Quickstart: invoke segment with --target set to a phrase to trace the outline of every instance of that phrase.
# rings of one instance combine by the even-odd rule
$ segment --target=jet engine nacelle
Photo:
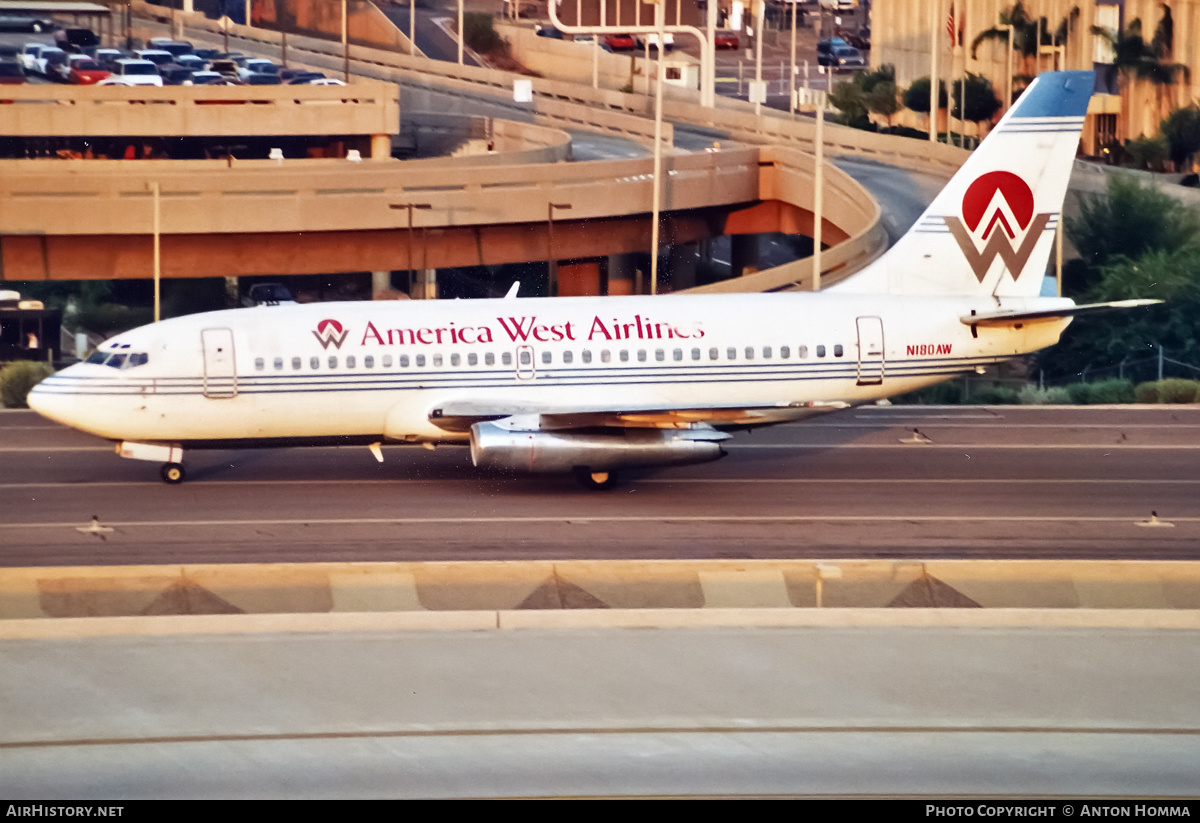
[[[624,467],[686,464],[712,461],[726,455],[720,443],[731,436],[709,428],[696,429],[609,428],[590,432],[582,431],[564,432],[510,429],[493,422],[483,422],[472,425],[470,443],[472,460],[475,466],[544,473],[568,472],[583,466],[593,471],[608,471]]]

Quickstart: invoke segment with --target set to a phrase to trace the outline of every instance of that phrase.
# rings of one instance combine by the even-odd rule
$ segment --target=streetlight
[[[414,230],[413,219],[413,210],[428,210],[432,208],[432,204],[424,203],[406,203],[404,204],[390,204],[389,208],[396,210],[403,209],[407,210],[408,246],[408,260],[409,280],[408,291],[411,297],[413,290],[415,268],[413,239]]]
[[[341,36],[344,54],[344,82],[349,83],[350,79],[349,62],[348,21],[348,0],[342,0],[341,31]]]
[[[572,208],[571,204],[548,202],[548,228],[547,257],[549,276],[549,294],[556,297],[558,289],[558,268],[557,259],[554,253],[553,230],[553,220],[555,209],[568,210]]]

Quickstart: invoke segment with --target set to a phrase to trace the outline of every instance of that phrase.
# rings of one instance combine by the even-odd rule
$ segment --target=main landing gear
[[[616,471],[594,471],[587,467],[576,467],[573,471],[576,480],[587,489],[596,491],[612,489],[618,482],[618,475]]]
[[[186,476],[186,472],[184,466],[179,463],[170,462],[163,465],[160,470],[160,475],[163,481],[169,484],[178,484],[182,483]]]

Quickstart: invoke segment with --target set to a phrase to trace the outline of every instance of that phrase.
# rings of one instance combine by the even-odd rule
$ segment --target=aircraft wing
[[[1083,314],[1147,306],[1157,304],[1164,301],[1149,299],[1132,299],[1103,303],[1063,306],[1050,309],[1031,311],[1001,311],[960,316],[959,321],[966,325],[990,326],[995,327],[1042,320],[1054,320],[1072,317]]]
[[[512,418],[529,419],[530,427],[542,430],[565,430],[599,427],[684,428],[700,424],[722,427],[756,426],[799,419],[811,415],[849,407],[844,401],[812,401],[801,403],[721,403],[687,408],[669,405],[628,407],[598,404],[584,404],[565,406],[479,401],[451,401],[434,408],[429,420],[446,431],[465,432],[475,423]]]

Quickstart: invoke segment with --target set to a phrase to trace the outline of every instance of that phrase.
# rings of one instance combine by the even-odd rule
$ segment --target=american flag
[[[946,23],[946,30],[951,49],[954,49],[962,45],[963,21],[956,19],[956,13],[955,4],[951,3]]]

